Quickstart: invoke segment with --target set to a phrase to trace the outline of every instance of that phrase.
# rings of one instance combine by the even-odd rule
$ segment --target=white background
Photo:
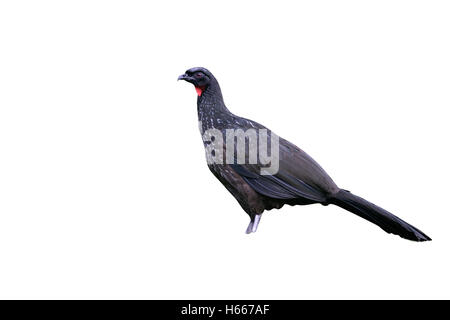
[[[250,1],[2,1],[0,13],[0,298],[208,298],[263,299],[340,298],[450,298],[449,132],[450,82],[450,7],[447,1],[316,1],[307,3]],[[433,237],[433,242],[415,243],[384,233],[381,229],[335,206],[288,207],[264,214],[257,234],[245,235],[249,217],[207,168],[197,124],[195,88],[175,78],[193,65],[208,67],[220,82],[227,106],[235,113],[256,120],[298,145],[316,159],[339,185],[395,213]]]

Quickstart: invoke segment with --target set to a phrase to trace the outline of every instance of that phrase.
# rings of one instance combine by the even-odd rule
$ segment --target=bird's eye
[[[202,74],[201,73],[197,73],[196,76],[198,78],[202,77]]]

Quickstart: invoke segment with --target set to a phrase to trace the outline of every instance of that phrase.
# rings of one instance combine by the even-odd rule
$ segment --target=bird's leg
[[[253,226],[254,222],[254,221],[251,220],[247,228],[246,233],[246,234],[250,234],[252,231]]]
[[[255,220],[252,227],[252,232],[256,232],[261,218],[261,214],[257,214],[255,217]]]
[[[252,217],[250,222],[247,228],[246,233],[248,234],[254,232],[256,232],[260,221],[261,217],[262,214],[257,214],[253,217]]]

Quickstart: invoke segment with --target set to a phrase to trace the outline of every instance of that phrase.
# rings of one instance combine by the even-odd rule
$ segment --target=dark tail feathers
[[[377,225],[388,233],[392,233],[398,235],[403,238],[414,241],[427,241],[432,239],[418,229],[385,210],[345,190],[341,190],[331,198],[329,202],[349,211]]]

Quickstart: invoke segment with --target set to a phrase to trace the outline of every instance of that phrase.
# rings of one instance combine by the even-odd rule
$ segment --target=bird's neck
[[[215,127],[219,124],[215,121],[225,116],[232,115],[225,105],[220,88],[217,82],[214,82],[206,88],[198,98],[197,102],[198,118],[202,124],[203,130]]]

